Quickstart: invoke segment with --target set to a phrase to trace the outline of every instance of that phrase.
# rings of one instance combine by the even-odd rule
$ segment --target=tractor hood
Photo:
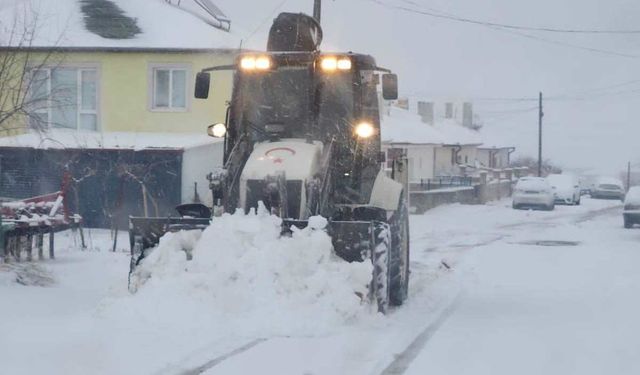
[[[287,180],[305,180],[314,175],[318,171],[322,148],[322,142],[316,142],[310,143],[302,139],[287,139],[279,141],[271,142],[257,143],[243,170],[241,180],[261,180],[269,176],[274,176],[283,173]]]

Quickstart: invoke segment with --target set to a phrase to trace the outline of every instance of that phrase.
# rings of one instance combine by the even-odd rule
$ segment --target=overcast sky
[[[350,50],[373,54],[381,65],[390,68],[400,74],[401,94],[437,98],[471,98],[485,125],[484,133],[487,145],[516,145],[519,155],[537,155],[537,101],[483,100],[487,98],[535,98],[540,90],[550,99],[545,102],[545,156],[566,167],[592,168],[600,172],[616,173],[625,168],[627,160],[640,162],[640,129],[636,119],[640,110],[640,34],[620,35],[583,35],[517,31],[538,38],[545,38],[546,42],[489,27],[438,19],[387,7],[370,0],[323,0],[324,50]],[[384,3],[497,23],[567,29],[640,29],[640,0],[378,0]],[[215,0],[233,20],[233,29],[245,37],[247,46],[263,49],[272,18],[280,11],[311,12],[313,0],[288,0],[279,8],[283,0]],[[589,51],[560,44],[610,51],[612,54]],[[639,82],[617,86],[635,80]]]

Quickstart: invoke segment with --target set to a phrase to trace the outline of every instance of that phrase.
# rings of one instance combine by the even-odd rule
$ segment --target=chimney
[[[434,123],[434,103],[432,102],[425,102],[421,101],[419,102],[418,103],[418,113],[420,116],[423,122],[429,125],[433,125]]]
[[[453,117],[453,104],[452,102],[449,102],[445,103],[445,118],[448,119],[452,119]]]
[[[473,124],[473,107],[472,103],[468,102],[464,102],[463,105],[463,112],[462,125],[469,128],[472,128]]]

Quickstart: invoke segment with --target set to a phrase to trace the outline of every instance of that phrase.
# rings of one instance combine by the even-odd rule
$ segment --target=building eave
[[[0,51],[19,52],[61,52],[65,53],[84,52],[101,52],[124,53],[187,53],[218,54],[237,54],[241,50],[234,48],[170,48],[148,47],[65,47],[61,46],[51,47],[21,47],[1,46]]]
[[[469,146],[479,146],[483,144],[481,143],[446,143],[442,145],[444,146],[442,147],[452,147]]]
[[[402,142],[386,141],[382,141],[382,144],[387,145],[409,146],[441,146],[444,144],[440,143],[416,143]]]

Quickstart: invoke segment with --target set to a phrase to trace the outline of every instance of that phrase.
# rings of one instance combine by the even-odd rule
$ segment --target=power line
[[[585,89],[578,91],[553,95],[546,97],[545,101],[579,101],[606,97],[623,95],[624,94],[640,92],[640,88],[635,88],[627,90],[621,90],[613,92],[605,92],[608,90],[636,84],[640,84],[640,78],[627,81],[621,82],[605,86]],[[476,102],[494,102],[498,103],[503,102],[521,103],[538,101],[537,97],[468,97],[469,100]],[[415,92],[408,94],[411,96],[430,96],[433,94],[428,94],[424,92]],[[513,109],[513,111],[525,110],[529,108],[522,108],[520,109]]]
[[[546,43],[585,51],[614,56],[635,59],[640,57],[640,56],[626,53],[583,46],[541,37],[534,35],[516,31],[512,30],[502,29],[497,27],[493,27],[493,29],[530,39]]]
[[[612,30],[578,29],[570,29],[546,27],[535,27],[484,21],[458,16],[448,13],[441,12],[431,8],[431,10],[420,10],[407,7],[400,5],[391,4],[380,0],[367,0],[389,8],[393,8],[407,12],[414,13],[436,18],[446,19],[452,21],[468,23],[484,26],[507,29],[556,33],[587,34],[640,34],[640,30]],[[406,3],[425,8],[423,6],[413,1],[406,0]]]
[[[522,32],[516,30],[527,30],[544,31],[539,28],[499,24],[487,22],[478,21],[470,23],[490,28],[490,29],[503,32],[549,44],[600,54],[635,59],[640,57],[640,56],[626,53],[584,46],[550,39]],[[399,9],[407,12],[447,19],[448,20],[467,20],[450,13],[446,13],[432,8],[427,8],[431,12],[422,11],[387,3],[381,0],[367,0],[369,1],[388,8]],[[401,0],[403,2],[417,6],[424,7],[416,2],[409,0]],[[591,30],[600,33],[604,33],[604,30]],[[588,30],[573,30],[572,32],[582,31],[586,32]],[[640,30],[629,30],[635,32],[640,33]]]
[[[245,38],[247,40],[251,39],[265,24],[273,17],[276,12],[286,4],[289,0],[282,0],[258,25],[252,32],[248,34]]]

